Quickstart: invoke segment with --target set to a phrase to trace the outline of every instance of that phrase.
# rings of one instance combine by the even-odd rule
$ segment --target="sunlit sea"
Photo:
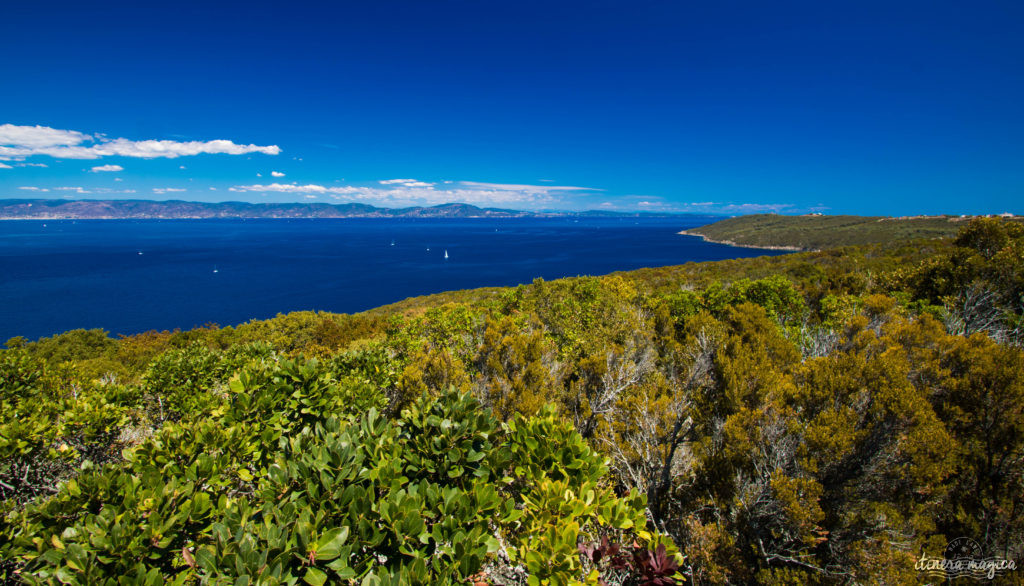
[[[780,254],[776,252],[712,244],[676,233],[720,218],[687,216],[672,218],[367,219],[0,221],[0,342],[17,335],[33,339],[76,328],[102,328],[113,334],[191,327],[212,323],[231,325],[299,309],[352,313],[415,296],[448,290],[527,283],[538,277],[549,279],[700,261]]]

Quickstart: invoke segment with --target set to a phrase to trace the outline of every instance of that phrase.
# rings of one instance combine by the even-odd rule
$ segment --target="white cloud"
[[[642,200],[635,203],[639,207],[648,210],[656,209],[659,211],[674,211],[674,206],[663,201],[653,200]]]
[[[427,182],[423,182],[415,179],[392,179],[390,180],[382,180],[377,183],[384,185],[392,185],[408,187],[431,187],[435,184]]]
[[[232,186],[229,190],[234,192],[277,193],[295,194],[310,199],[309,195],[325,195],[340,201],[357,201],[386,206],[434,205],[453,202],[485,206],[512,206],[521,208],[540,207],[565,203],[564,198],[568,192],[587,190],[591,188],[574,187],[497,184],[473,182],[446,182],[443,187],[413,179],[391,179],[377,182],[379,186],[328,186],[317,184],[277,183]]]
[[[119,172],[124,170],[123,166],[117,165],[109,165],[96,166],[91,169],[92,172]]]
[[[185,165],[181,165],[180,164],[179,169],[184,170],[186,169],[186,166]]]
[[[14,168],[9,165],[3,164],[5,163],[0,163],[0,169],[9,169]]]
[[[798,211],[794,204],[762,203],[737,203],[706,201],[698,201],[696,202],[685,202],[672,205],[675,211],[738,215],[770,212],[781,213],[792,213]]]
[[[175,158],[181,156],[192,156],[200,154],[224,154],[237,155],[255,152],[271,155],[279,154],[280,148],[276,146],[239,145],[229,140],[196,141],[182,142],[163,140],[155,140],[133,141],[121,138],[98,145],[92,149],[101,156],[117,155],[129,157],[150,158]]]
[[[100,133],[92,136],[78,131],[56,129],[43,126],[18,126],[4,123],[0,128],[0,156],[6,160],[36,155],[45,155],[60,159],[94,159],[107,156],[118,156],[140,158],[173,158],[203,154],[228,154],[235,155],[253,153],[276,155],[280,153],[280,148],[275,145],[264,146],[237,144],[229,140],[194,141],[148,140],[137,141],[123,138],[110,139]]]
[[[779,212],[795,206],[792,204],[767,204],[746,203],[742,204],[729,204],[722,207],[720,211],[734,213],[750,213]]]
[[[127,194],[136,193],[136,189],[127,189],[121,190],[102,187],[88,189],[78,186],[64,186],[49,188],[42,188],[34,186],[22,186],[18,189],[35,192],[48,192],[52,191],[65,192],[70,192],[74,194]],[[73,197],[70,195],[66,195],[62,197],[68,198]]]
[[[458,182],[467,188],[503,191],[536,192],[567,191],[603,191],[595,188],[572,186],[535,185],[515,184],[505,184],[465,181]]]
[[[272,171],[271,173],[272,177],[278,178],[286,176],[285,175],[285,173],[276,171]]]
[[[187,189],[179,188],[152,188],[152,191],[157,194],[162,194],[174,192],[185,192]]]
[[[16,145],[26,148],[47,148],[78,145],[84,142],[94,140],[90,136],[76,131],[62,130],[41,126],[18,126],[10,124],[2,124],[0,128],[0,145]]]
[[[304,198],[309,199],[316,199],[320,196],[314,195],[305,195]]]
[[[121,193],[136,193],[136,190],[130,189],[119,190],[107,188],[93,188],[92,193],[100,194]]]
[[[228,189],[231,191],[242,192],[262,192],[260,191],[287,193],[343,193],[356,192],[360,188],[352,187],[327,187],[315,184],[302,185],[294,184],[289,184],[273,183],[266,185],[257,184],[255,185],[235,186]]]

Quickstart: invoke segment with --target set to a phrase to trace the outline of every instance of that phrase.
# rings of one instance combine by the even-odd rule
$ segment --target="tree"
[[[559,400],[562,394],[562,368],[557,359],[557,351],[553,343],[544,336],[542,330],[534,325],[521,323],[510,317],[488,317],[482,343],[474,362],[479,375],[474,383],[475,393],[483,404],[489,407],[501,420],[509,420],[515,413],[534,414],[547,402]]]
[[[948,340],[949,347],[942,358],[942,366],[948,369],[949,377],[941,381],[933,398],[936,408],[960,446],[948,509],[942,521],[946,535],[967,535],[979,541],[985,551],[1011,559],[1024,558],[1024,375],[1024,353],[1019,349],[1000,345],[983,335],[977,334],[968,338],[956,337]]]

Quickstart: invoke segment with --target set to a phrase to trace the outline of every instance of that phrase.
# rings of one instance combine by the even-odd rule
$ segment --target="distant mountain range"
[[[578,216],[605,217],[664,217],[674,215],[643,212],[628,213],[605,211],[563,212],[533,212],[493,208],[482,208],[468,204],[450,203],[428,207],[385,208],[364,204],[288,203],[206,202],[134,200],[66,200],[44,199],[0,199],[0,219],[195,219],[218,218],[286,218],[415,217],[434,218],[539,217]]]

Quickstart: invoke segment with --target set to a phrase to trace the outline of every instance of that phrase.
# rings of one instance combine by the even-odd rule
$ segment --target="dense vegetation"
[[[973,221],[953,240],[877,245],[766,258],[696,264],[429,296],[355,315],[302,312],[233,327],[149,333],[112,340],[103,331],[74,331],[36,341],[12,338],[0,355],[0,578],[31,583],[354,583],[638,584],[918,583],[914,562],[925,552],[939,556],[949,539],[968,535],[989,555],[1024,560],[1024,226],[989,219]]]
[[[953,237],[966,222],[964,218],[953,216],[929,216],[906,218],[827,215],[814,215],[792,216],[773,214],[761,214],[735,217],[697,228],[686,230],[687,234],[703,236],[712,241],[755,247],[775,247],[799,250],[820,250],[838,247],[890,242],[913,239]]]

